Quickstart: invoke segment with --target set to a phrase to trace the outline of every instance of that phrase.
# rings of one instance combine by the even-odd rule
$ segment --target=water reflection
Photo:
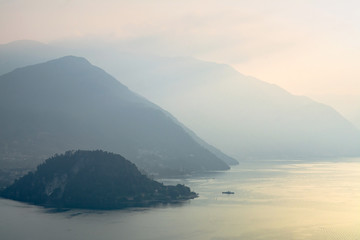
[[[243,240],[264,239],[289,240],[308,239],[312,240],[331,239],[360,240],[360,159],[334,162],[308,163],[304,164],[297,161],[290,162],[262,163],[243,163],[230,171],[213,173],[189,179],[162,179],[163,183],[171,184],[184,183],[200,194],[199,198],[190,201],[183,206],[172,206],[114,211],[94,211],[72,210],[67,212],[52,214],[46,213],[44,209],[37,207],[6,200],[0,200],[0,229],[1,239],[22,239],[26,238],[39,239],[152,239],[160,240],[165,239],[199,239],[228,240],[239,239]],[[236,193],[232,195],[225,195],[221,193],[228,190]]]

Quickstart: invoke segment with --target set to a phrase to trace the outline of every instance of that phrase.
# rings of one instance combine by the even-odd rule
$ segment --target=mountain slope
[[[227,65],[201,61],[191,58],[171,58],[130,54],[118,52],[112,48],[101,47],[101,52],[96,44],[88,48],[75,45],[71,46],[71,51],[79,55],[85,56],[98,65],[118,78],[131,89],[171,112],[178,119],[197,133],[202,139],[225,152],[240,159],[247,158],[314,158],[352,156],[360,156],[360,131],[333,109],[304,97],[292,95],[279,87],[241,74]],[[39,51],[39,55],[45,54]]]
[[[83,58],[69,56],[39,64],[18,69],[0,77],[0,111],[4,117],[0,118],[0,147],[1,159],[12,161],[16,159],[30,160],[37,159],[43,159],[57,152],[63,152],[67,149],[102,149],[116,153],[120,153],[143,169],[154,174],[181,174],[195,171],[228,169],[227,165],[213,154],[201,146],[175,122],[158,107],[140,96],[132,92],[125,86],[102,70],[92,65]]]
[[[116,57],[117,62],[108,65],[107,70],[115,75],[122,74],[127,77],[126,85],[172,112],[180,120],[196,132],[209,143],[238,158],[320,158],[350,156],[360,156],[360,132],[351,123],[330,107],[305,97],[293,95],[277,86],[243,75],[226,65],[200,61],[190,58],[164,58],[123,54]],[[133,71],[133,66],[139,67],[143,71]]]
[[[113,51],[101,50],[94,48],[94,51],[83,51],[80,49],[74,49],[67,47],[59,47],[34,41],[26,40],[21,40],[5,44],[0,44],[0,76],[17,68],[40,63],[64,56],[65,55],[72,55],[75,53],[87,55],[95,61],[101,64],[103,59],[108,64],[108,56],[111,56]],[[204,141],[198,137],[195,133],[191,131],[191,136],[201,145],[213,153],[223,161],[231,165],[239,163],[236,160],[228,156],[213,146],[209,145]],[[118,76],[118,79],[125,80],[126,76]],[[155,105],[152,107],[157,108],[161,111],[164,111]],[[181,124],[187,132],[189,130]],[[95,59],[93,53],[97,52]],[[100,55],[104,54],[105,58]],[[118,60],[112,59],[116,62]],[[138,71],[136,67],[135,71]],[[92,54],[85,54],[90,53]]]
[[[20,40],[4,44],[0,44],[0,75],[7,73],[16,69],[17,68],[35,64],[43,62],[66,55],[71,55],[65,53],[68,52],[64,49],[58,48],[50,45],[44,44],[40,42],[28,40]]]
[[[1,192],[0,196],[11,199],[39,205],[62,208],[114,209],[119,208],[139,206],[147,206],[162,203],[171,203],[171,202],[195,198],[196,194],[190,191],[190,189],[182,185],[172,186],[166,186],[148,178],[140,173],[134,164],[131,163],[120,155],[96,150],[98,151],[70,151],[60,155],[56,155],[48,159],[42,164],[38,166],[36,171],[29,173]]]

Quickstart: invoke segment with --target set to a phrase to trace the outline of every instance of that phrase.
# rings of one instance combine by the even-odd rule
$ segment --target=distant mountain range
[[[172,186],[166,186],[147,177],[139,172],[135,165],[124,158],[120,155],[97,150],[98,151],[69,151],[64,154],[54,156],[48,159],[42,164],[38,166],[36,172],[31,172],[19,179],[13,184],[0,192],[0,196],[11,199],[48,207],[65,208],[111,209],[115,209],[129,207],[145,207],[158,204],[167,204],[195,198],[197,195],[187,187],[182,185]]]
[[[356,120],[355,118],[356,124],[356,125],[358,128],[359,130],[360,128],[360,109],[359,111],[359,115],[358,113]]]
[[[208,142],[239,159],[249,159],[288,158],[307,159],[352,156],[360,156],[360,132],[356,127],[332,108],[303,96],[296,96],[275,85],[241,74],[227,65],[201,61],[190,58],[169,58],[149,57],[122,54],[117,57],[116,66],[106,69],[116,75],[125,75],[127,80],[126,84],[131,88],[172,112],[179,119]],[[137,66],[144,71],[134,72],[130,66]]]
[[[115,76],[131,89],[171,112],[178,119],[197,133],[202,139],[225,152],[240,159],[295,158],[299,159],[360,156],[360,133],[358,129],[329,106],[315,102],[308,98],[291,94],[279,87],[248,76],[244,76],[227,65],[201,61],[187,57],[171,58],[121,53],[111,48],[91,46],[86,48],[79,45],[52,47],[48,45],[26,41],[22,41],[0,46],[0,60],[8,64],[0,64],[0,68],[3,73],[10,71],[12,67],[36,62],[48,57],[70,52],[81,56],[85,56],[93,62]]]
[[[186,174],[196,171],[221,170],[229,169],[228,165],[217,156],[200,144],[174,120],[172,116],[154,104],[131,91],[117,80],[99,68],[92,65],[84,58],[69,56],[43,63],[17,69],[0,77],[0,110],[1,114],[0,123],[0,158],[3,166],[21,161],[20,167],[27,162],[33,166],[55,153],[63,152],[69,149],[101,149],[121,154],[134,163],[141,169],[151,174],[169,175]]]

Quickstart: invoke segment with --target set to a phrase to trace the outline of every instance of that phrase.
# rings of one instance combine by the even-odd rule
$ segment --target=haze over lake
[[[0,0],[0,240],[32,239],[37,240],[113,240],[360,240],[360,74],[359,67],[360,45],[360,1],[217,0],[177,1],[155,0],[51,0]]]
[[[217,172],[196,176],[186,179],[162,179],[167,184],[184,183],[200,194],[199,198],[192,200],[181,205],[161,206],[154,208],[145,208],[110,211],[72,210],[64,212],[54,212],[48,209],[3,199],[0,200],[0,224],[1,240],[18,239],[121,239],[152,239],[156,240],[175,239],[239,239],[243,240],[262,239],[294,240],[303,239],[347,239],[355,240],[360,239],[360,158],[355,159],[342,159],[313,163],[304,163],[293,161],[242,163],[229,171]],[[234,195],[226,195],[221,193],[228,190],[235,191]]]

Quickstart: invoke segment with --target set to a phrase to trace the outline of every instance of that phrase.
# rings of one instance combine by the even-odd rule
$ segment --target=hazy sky
[[[241,72],[281,86],[293,93],[310,96],[333,95],[360,95],[360,70],[359,66],[360,48],[360,2],[349,0],[342,1],[322,0],[200,0],[143,0],[30,0],[0,0],[0,43],[6,43],[14,40],[27,39],[49,42],[67,40],[76,38],[87,39],[98,39],[114,42],[127,46],[129,50],[172,56],[181,55],[188,55],[206,60],[231,64]]]

